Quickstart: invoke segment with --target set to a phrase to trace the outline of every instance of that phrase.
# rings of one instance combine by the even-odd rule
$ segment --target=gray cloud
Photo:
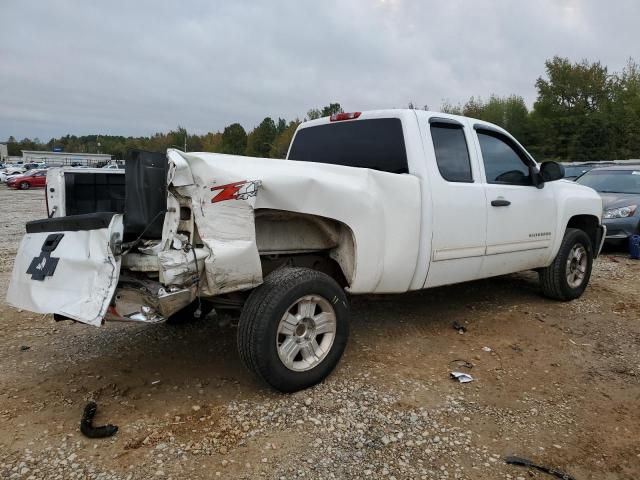
[[[2,0],[0,8],[0,140],[10,135],[48,138],[65,134],[103,133],[137,135],[165,131],[179,124],[194,132],[216,131],[237,120],[250,129],[265,116],[299,118],[310,108],[336,101],[353,110],[406,106],[409,101],[437,109],[443,101],[463,102],[471,96],[518,93],[531,105],[535,97],[534,80],[544,73],[544,60],[556,54],[575,59],[600,60],[612,70],[620,70],[630,55],[638,57],[640,4],[634,0],[610,2],[579,0],[516,1],[502,0],[430,2],[393,0],[257,1],[110,1],[106,2]]]

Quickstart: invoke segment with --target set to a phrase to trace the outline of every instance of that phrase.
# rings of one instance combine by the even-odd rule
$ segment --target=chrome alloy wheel
[[[320,364],[332,348],[336,333],[337,323],[336,316],[333,306],[325,298],[315,295],[306,295],[295,301],[287,310],[279,323],[276,338],[276,345],[279,357],[283,364],[292,371],[301,372],[309,370]]]
[[[572,288],[576,288],[580,287],[586,275],[588,258],[586,250],[584,246],[580,244],[575,244],[569,253],[567,260],[566,275],[568,285]]]

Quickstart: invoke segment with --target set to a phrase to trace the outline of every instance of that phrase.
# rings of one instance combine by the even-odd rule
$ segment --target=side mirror
[[[540,176],[543,182],[548,182],[558,180],[564,178],[565,174],[564,167],[560,164],[556,162],[552,161],[548,161],[541,164],[540,169]]]

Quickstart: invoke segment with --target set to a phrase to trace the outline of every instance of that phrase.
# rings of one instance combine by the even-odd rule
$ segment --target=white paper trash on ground
[[[451,372],[450,374],[452,378],[458,380],[459,383],[468,383],[474,381],[473,377],[469,374],[462,372]]]

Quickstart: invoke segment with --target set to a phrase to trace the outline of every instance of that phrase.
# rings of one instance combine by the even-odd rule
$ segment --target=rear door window
[[[470,160],[464,131],[462,125],[457,125],[442,123],[432,123],[430,129],[435,152],[437,166],[443,178],[448,181],[453,182],[473,182]]]
[[[299,130],[294,139],[288,158],[293,160],[340,165],[372,169],[392,173],[408,173],[407,157],[402,127],[401,120],[396,118],[360,120],[337,122],[310,127]]]

